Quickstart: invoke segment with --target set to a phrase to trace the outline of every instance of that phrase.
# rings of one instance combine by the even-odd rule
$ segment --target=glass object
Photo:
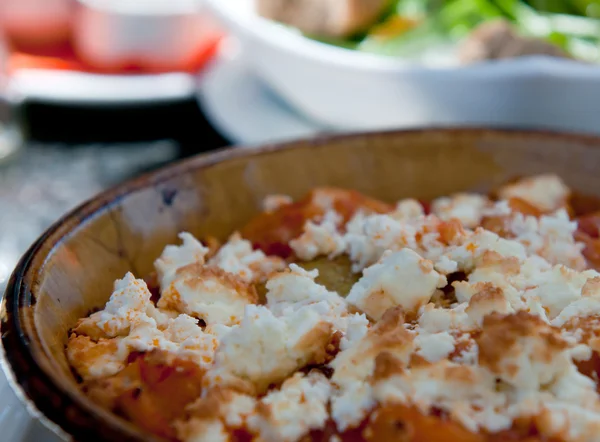
[[[0,162],[5,160],[12,156],[22,146],[22,139],[21,132],[15,118],[14,103],[10,100],[8,92],[8,80],[7,70],[8,50],[0,33]]]

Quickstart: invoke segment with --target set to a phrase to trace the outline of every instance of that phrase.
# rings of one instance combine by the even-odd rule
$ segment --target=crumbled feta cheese
[[[525,248],[519,242],[505,239],[500,237],[494,233],[481,228],[477,228],[474,233],[466,237],[462,244],[448,248],[446,255],[449,259],[458,263],[459,270],[470,271],[476,267],[487,252],[494,252],[503,257],[514,257],[521,261],[525,260],[526,256]]]
[[[211,333],[203,331],[197,324],[197,320],[186,315],[180,315],[173,319],[168,319],[164,327],[159,329],[155,319],[145,315],[140,315],[135,322],[131,324],[126,336],[109,339],[100,339],[97,343],[92,341],[88,336],[74,334],[70,339],[67,345],[67,354],[77,372],[85,379],[90,379],[113,375],[125,367],[127,359],[132,351],[147,352],[155,350],[160,350],[168,352],[180,358],[192,361],[202,367],[207,368],[212,365],[215,351],[219,344],[219,338]]]
[[[399,250],[405,247],[412,249],[417,249],[415,237],[417,231],[415,227],[409,224],[400,222],[387,215],[372,215],[366,217],[359,212],[347,226],[347,232],[344,238],[347,244],[347,251],[353,263],[353,271],[359,271],[366,267],[376,262],[386,250]]]
[[[275,317],[267,307],[250,305],[246,309],[244,317],[238,328],[233,328],[223,339],[217,351],[213,368],[207,374],[208,381],[217,385],[241,385],[249,391],[264,392],[270,384],[279,382],[300,368],[311,363],[319,363],[324,357],[325,350],[332,333],[332,326],[311,309],[303,308],[281,317]]]
[[[69,362],[82,379],[87,380],[105,377],[113,375],[119,372],[125,367],[126,359],[118,354],[118,339],[101,339],[96,343],[87,336],[78,336],[74,335],[69,339],[66,352]]]
[[[356,382],[363,382],[371,375],[375,364],[375,358],[383,351],[389,352],[404,364],[408,364],[409,358],[413,350],[413,335],[403,327],[404,317],[399,307],[387,311],[379,322],[369,329],[365,335],[352,346],[339,353],[329,365],[335,370],[331,381],[341,386],[348,386]]]
[[[415,339],[415,345],[418,349],[417,354],[418,354],[428,361],[433,363],[445,358],[455,350],[455,338],[447,332],[438,332],[440,333],[429,334],[421,333]]]
[[[436,271],[444,275],[448,275],[457,271],[458,269],[458,264],[454,261],[450,260],[447,256],[443,255],[435,262],[434,267]]]
[[[186,407],[186,412],[190,418],[183,421],[176,421],[174,425],[180,440],[184,441],[200,439],[198,440],[211,440],[201,438],[208,437],[202,433],[208,430],[208,435],[213,436],[209,428],[228,430],[245,429],[247,424],[256,412],[257,400],[253,397],[230,390],[217,387],[208,391],[194,402]],[[226,441],[230,440],[228,435]]]
[[[342,310],[345,306],[344,300],[337,293],[329,291],[322,285],[315,282],[319,274],[317,269],[308,271],[295,264],[290,264],[289,269],[274,275],[270,278],[266,284],[267,292],[266,296],[267,300],[267,304],[273,312],[280,312],[287,306],[300,303],[300,307],[321,301],[326,301],[338,305]]]
[[[524,216],[518,212],[508,221],[508,228],[515,240],[523,244],[529,255],[538,255],[552,264],[563,264],[577,270],[582,270],[586,268],[586,260],[582,254],[583,244],[575,242],[574,235],[578,223],[570,220],[566,210],[562,209],[550,215],[544,215],[538,218],[531,216]]]
[[[530,390],[539,390],[541,386],[547,385],[566,371],[572,363],[568,350],[568,344],[561,338],[559,333],[537,317],[523,312],[519,312],[513,315],[503,315],[496,313],[484,317],[481,336],[476,339],[479,347],[479,363],[505,382],[515,388],[523,391]]]
[[[167,245],[158,259],[154,262],[160,284],[162,290],[169,285],[174,277],[178,269],[194,263],[200,264],[204,264],[206,256],[209,252],[208,248],[203,246],[199,241],[190,234],[186,232],[181,232],[178,237],[182,240],[181,246]]]
[[[370,317],[376,320],[380,319],[385,311],[391,307],[399,305],[408,313],[416,312],[420,306],[427,303],[437,288],[444,287],[447,283],[446,278],[435,271],[432,262],[421,257],[411,249],[403,249],[398,252],[392,253],[382,258],[380,262],[364,270],[363,276],[352,288],[345,301],[360,309]]]
[[[458,219],[464,227],[471,228],[477,227],[480,223],[483,216],[483,211],[491,205],[491,201],[485,196],[478,194],[459,193],[450,197],[443,197],[435,199],[432,203],[431,208],[431,212],[443,220]]]
[[[346,301],[336,293],[329,291],[323,286],[314,282],[319,273],[316,269],[308,272],[295,264],[291,264],[289,270],[275,275],[266,283],[267,292],[266,296],[268,308],[277,316],[289,314],[302,308],[309,308],[317,313],[325,320],[331,323],[335,331],[346,332],[350,322],[369,322],[365,319],[353,318],[354,315],[349,315],[346,305]]]
[[[194,361],[203,367],[209,367],[213,362],[214,354],[221,338],[211,333],[209,329],[203,331],[198,324],[198,320],[182,313],[176,318],[171,320],[164,331],[164,335],[167,340],[176,344],[178,348],[172,352],[182,359],[188,359]]]
[[[542,429],[542,434],[549,437],[555,436],[567,441],[588,442],[597,442],[600,431],[600,410],[589,410],[576,404],[567,404],[557,401],[545,403],[539,417],[536,419]]]
[[[144,280],[134,278],[132,273],[127,273],[124,278],[115,282],[113,292],[108,302],[103,310],[94,313],[88,317],[80,320],[73,331],[78,334],[84,334],[93,338],[111,338],[125,335],[131,327],[147,318],[151,318],[159,324],[165,324],[169,317],[164,313],[159,311],[151,301],[151,295]]]
[[[575,300],[569,304],[561,311],[559,315],[554,318],[551,323],[553,326],[562,327],[571,320],[575,318],[583,318],[591,316],[600,315],[600,298],[584,297]]]
[[[237,232],[229,238],[228,242],[221,247],[215,256],[208,261],[208,266],[215,266],[225,271],[236,275],[246,282],[256,282],[264,280],[271,274],[286,267],[284,260],[278,257],[271,256],[267,256],[260,250],[253,250],[252,245],[249,241],[243,239]]]
[[[219,340],[216,336],[202,330],[197,324],[198,320],[182,313],[177,318],[169,320],[167,327],[163,330],[157,328],[155,321],[150,318],[140,322],[133,327],[127,336],[118,341],[118,353],[124,360],[132,351],[145,352],[156,350],[162,350],[170,353],[180,358],[192,361],[204,368],[210,367],[214,360],[214,353],[219,344]]]
[[[462,303],[450,309],[440,308],[436,308],[434,304],[428,304],[421,309],[418,324],[421,329],[428,333],[435,333],[454,330],[463,330],[470,327],[471,322],[466,312],[467,303]]]
[[[369,329],[370,323],[364,314],[355,313],[346,316],[346,325],[343,336],[340,341],[340,350],[346,350],[354,345],[365,336]]]
[[[483,218],[492,217],[505,217],[511,215],[512,210],[508,201],[506,200],[500,200],[493,204],[493,206],[486,208],[482,211]]]
[[[241,320],[246,306],[257,302],[258,298],[255,288],[234,275],[223,271],[219,269],[197,264],[191,264],[177,270],[170,284],[163,289],[158,305],[161,308],[168,310],[175,310],[203,320],[208,324],[218,323],[228,325],[236,324]]]
[[[311,260],[320,255],[326,255],[331,258],[337,256],[346,250],[346,243],[343,236],[338,232],[338,226],[341,221],[341,217],[335,211],[328,211],[320,223],[309,221],[305,224],[303,234],[289,243],[292,249],[299,258],[306,261]]]
[[[414,199],[403,199],[397,203],[395,208],[393,212],[389,213],[389,216],[397,220],[416,218],[425,215],[424,209],[422,204],[418,201]]]
[[[502,290],[489,283],[483,283],[481,290],[471,297],[469,301],[469,305],[465,311],[473,323],[480,327],[485,316],[495,312],[504,314],[513,313],[514,311],[509,301],[504,295]]]
[[[582,289],[588,279],[587,274],[577,272],[561,265],[557,265],[549,271],[540,273],[535,277],[530,278],[527,282],[530,288],[526,289],[523,296],[526,298],[538,299],[546,310],[549,318],[552,319],[559,315],[562,310],[572,302],[580,298]]]
[[[570,190],[558,176],[554,175],[539,175],[532,177],[522,179],[515,183],[503,186],[498,192],[498,196],[502,199],[519,198],[527,202],[536,207],[543,212],[550,212],[563,207],[570,195]]]
[[[428,414],[432,407],[447,411],[451,418],[463,424],[467,429],[476,432],[482,427],[497,431],[511,427],[512,421],[510,417],[495,412],[495,408],[502,406],[505,400],[502,394],[495,392],[495,377],[481,367],[455,364],[446,360],[442,360],[434,364],[426,365],[395,373],[389,373],[384,377],[376,380],[373,387],[374,397],[381,403],[401,403],[414,405],[423,413]]]
[[[338,430],[342,432],[350,428],[358,426],[367,414],[376,404],[372,394],[371,386],[367,383],[361,382],[357,382],[351,384],[331,399],[331,415],[336,424]]]
[[[320,255],[348,253],[355,272],[364,272],[345,299],[316,282],[318,271],[306,271],[292,263],[287,270],[282,259],[269,257],[236,234],[206,263],[208,250],[189,233],[181,233],[181,246],[167,246],[155,264],[162,294],[157,308],[145,283],[129,274],[117,282],[105,308],[79,321],[69,339],[65,353],[74,370],[87,381],[114,375],[126,367],[130,353],[160,351],[197,364],[204,372],[202,397],[185,408],[185,417],[172,425],[183,442],[229,441],[237,429],[249,430],[258,441],[296,441],[325,428],[330,417],[340,433],[358,427],[378,405],[405,405],[429,414],[435,408],[471,432],[493,433],[511,428],[515,420],[533,418],[541,437],[581,442],[597,442],[600,429],[600,397],[597,392],[597,380],[580,374],[576,367],[590,362],[600,346],[595,327],[600,316],[600,273],[585,268],[581,245],[573,239],[577,224],[569,220],[565,207],[569,191],[556,176],[530,178],[500,189],[501,200],[494,205],[484,196],[462,194],[434,200],[431,215],[426,215],[418,200],[400,200],[395,210],[386,215],[355,214],[343,230],[341,217],[335,212],[336,190],[315,191],[308,200],[317,215],[305,225],[304,234],[289,243],[299,258],[308,260]],[[523,198],[546,214],[538,218],[511,211],[508,198]],[[478,226],[483,217],[501,217],[503,238]],[[271,211],[291,202],[290,198],[275,196],[264,202]],[[266,305],[253,305],[259,300],[253,284],[266,282]],[[325,364],[334,370],[330,381],[316,369],[304,375],[307,367]],[[447,285],[447,274],[454,290],[439,290]]]
[[[194,418],[184,423],[178,423],[176,426],[179,439],[185,442],[230,442],[229,434],[222,421],[217,418]]]
[[[327,406],[331,392],[331,387],[328,380],[321,374],[317,372],[312,372],[307,375],[297,373],[283,383],[280,390],[271,391],[261,400],[258,408],[259,413],[252,417],[249,423],[251,429],[255,430],[264,442],[295,442],[312,430],[322,429],[329,417]]]
[[[594,381],[578,372],[575,366],[571,365],[550,387],[553,397],[545,400],[541,407],[539,422],[542,434],[549,436],[556,436],[571,441],[597,441],[600,428],[600,399],[596,391],[597,387]]]
[[[285,206],[293,203],[293,199],[289,196],[285,195],[269,195],[264,198],[262,206],[264,211],[268,213],[271,213]]]
[[[574,361],[589,361],[592,356],[592,348],[587,345],[580,344],[570,349],[569,353]]]

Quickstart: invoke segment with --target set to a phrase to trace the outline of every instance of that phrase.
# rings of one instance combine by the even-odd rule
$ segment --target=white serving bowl
[[[552,127],[565,130],[600,133],[600,66],[540,56],[482,63],[466,67],[446,62],[405,60],[354,51],[313,41],[288,28],[261,18],[254,11],[252,0],[204,0],[206,5],[229,29],[239,40],[248,61],[254,71],[286,100],[307,116],[331,127],[354,130],[368,130],[425,125],[462,125],[471,124],[525,127]]]

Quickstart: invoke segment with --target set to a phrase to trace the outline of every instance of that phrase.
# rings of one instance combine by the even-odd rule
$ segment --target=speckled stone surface
[[[177,159],[178,149],[174,143],[167,141],[119,145],[95,145],[77,146],[54,144],[26,144],[17,154],[0,164],[0,288],[3,292],[7,280],[21,255],[47,227],[72,208],[101,191],[139,174]]]

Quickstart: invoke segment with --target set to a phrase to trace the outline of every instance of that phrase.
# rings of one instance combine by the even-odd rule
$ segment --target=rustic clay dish
[[[392,201],[405,197],[429,198],[463,190],[484,191],[515,176],[553,172],[558,174],[575,190],[600,196],[600,175],[596,172],[600,161],[600,138],[537,132],[459,129],[455,130],[425,130],[336,137],[249,149],[228,150],[197,157],[135,180],[103,194],[75,210],[51,227],[26,253],[13,274],[2,302],[1,326],[4,355],[3,367],[17,392],[36,416],[63,438],[85,441],[150,441],[155,439],[138,431],[131,425],[94,405],[79,390],[64,355],[67,331],[93,308],[103,306],[110,296],[113,282],[130,270],[140,277],[147,276],[165,244],[176,242],[177,233],[184,230],[200,235],[206,233],[224,237],[256,213],[263,197],[274,192],[298,197],[316,185],[329,185],[353,188],[377,198]]]

